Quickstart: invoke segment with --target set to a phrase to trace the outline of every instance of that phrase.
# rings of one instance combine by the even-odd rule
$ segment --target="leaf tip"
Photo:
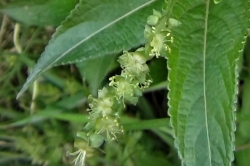
[[[16,97],[16,100],[18,100],[24,92],[24,90],[25,92],[27,88],[24,88],[24,85],[22,88],[18,93]]]
[[[22,95],[28,88],[28,86],[34,81],[28,78],[24,85],[23,85],[21,89],[18,93],[16,97],[16,99],[19,99]]]

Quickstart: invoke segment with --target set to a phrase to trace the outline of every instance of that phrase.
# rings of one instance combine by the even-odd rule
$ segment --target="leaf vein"
[[[204,34],[203,57],[203,90],[204,100],[205,116],[205,121],[207,136],[208,149],[209,165],[212,166],[211,159],[211,149],[209,133],[208,124],[208,113],[207,106],[206,89],[206,49],[207,41],[208,25],[208,18],[209,10],[210,0],[207,0],[206,3],[205,21]]]

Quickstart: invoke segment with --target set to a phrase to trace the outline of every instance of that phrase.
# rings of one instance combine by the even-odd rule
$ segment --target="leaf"
[[[145,152],[147,151],[143,149],[144,150],[138,151],[140,152],[136,151],[132,154],[136,159],[137,163],[138,163],[137,166],[153,166],[151,165],[160,166],[171,166],[173,165],[169,163],[171,162],[169,162],[167,157],[163,157],[163,154],[162,154],[158,152],[157,151],[153,153],[149,152]]]
[[[86,102],[88,94],[84,94],[83,90],[78,92],[72,95],[68,96],[67,96],[63,98],[59,101],[53,104],[55,107],[64,109],[65,110],[72,110],[80,106],[81,105],[85,102]]]
[[[13,110],[5,109],[1,107],[0,108],[0,114],[2,118],[5,117],[12,119],[17,119],[22,117],[22,114]]]
[[[103,57],[98,57],[93,59],[89,59],[76,64],[79,71],[80,71],[82,78],[85,78],[89,84],[90,90],[91,88],[92,95],[97,95],[97,91],[99,88],[108,71],[111,64],[114,60],[117,57],[115,56],[101,56]]]
[[[235,161],[236,164],[234,165],[239,166],[249,166],[249,157],[250,153],[249,144],[244,144],[246,145],[242,145],[243,148],[239,150],[236,149],[235,155],[236,157],[236,163]]]
[[[70,12],[73,9],[77,2],[77,0],[45,0],[47,1],[41,0],[20,0],[9,3],[5,8],[0,10],[0,12],[1,12],[11,17],[16,20],[28,25],[36,25],[40,26],[51,25],[59,25],[65,18]]]
[[[37,113],[11,123],[4,125],[0,125],[0,129],[4,129],[8,128],[17,127],[23,126],[29,124],[33,124],[40,123],[48,119],[55,119],[67,121],[77,123],[83,123],[87,122],[87,117],[82,115],[80,117],[79,114],[73,113],[66,113],[62,112],[59,110],[51,108],[48,108],[44,110],[39,110],[39,112]]]
[[[19,160],[28,160],[28,156],[24,155],[25,154],[20,154],[11,152],[9,153],[10,152],[5,152],[1,151],[0,154],[1,158],[0,159],[0,164],[5,164],[10,161]]]
[[[193,1],[178,1],[173,8],[173,17],[182,23],[181,25],[173,30],[173,35],[174,41],[171,46],[171,53],[168,58],[169,76],[169,113],[171,117],[171,124],[174,130],[175,144],[178,149],[183,165],[188,166],[230,166],[233,159],[235,122],[234,124],[235,116],[234,114],[237,89],[236,59],[239,59],[239,51],[243,46],[241,42],[246,31],[247,25],[247,3],[243,0],[225,0],[215,6],[214,1],[206,0],[195,0]]]
[[[93,1],[85,0],[81,0],[76,8],[57,31],[54,37],[44,51],[17,97],[17,99],[39,75],[46,70],[54,66],[69,63],[73,63],[92,58],[109,55],[114,55],[124,50],[126,50],[144,43],[143,31],[145,25],[145,21],[148,15],[151,14],[153,8],[160,9],[163,1],[159,0],[129,0],[125,1],[119,0],[91,0]]]
[[[149,74],[151,78],[153,81],[151,85],[149,86],[151,87],[156,85],[162,82],[165,82],[167,77],[167,75],[166,60],[163,58],[159,58],[155,59],[156,60],[150,62],[149,65],[150,72]],[[166,88],[166,83],[165,86]]]
[[[164,82],[161,82],[152,86],[151,86],[148,88],[144,90],[144,93],[155,91],[160,90],[167,89],[166,85],[168,85],[168,82],[166,81],[162,81]]]

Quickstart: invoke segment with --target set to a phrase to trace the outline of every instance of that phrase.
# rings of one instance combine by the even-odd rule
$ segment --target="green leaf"
[[[1,12],[11,17],[16,20],[28,25],[36,25],[40,26],[51,25],[60,25],[60,24],[70,12],[73,9],[77,2],[77,0],[25,0],[19,0],[8,4],[5,8],[0,10],[0,12]]]
[[[0,154],[1,158],[0,159],[0,164],[5,164],[10,161],[19,160],[28,160],[29,157],[23,154],[20,154],[11,152],[9,153],[10,152],[5,152],[1,151]]]
[[[247,144],[241,146],[243,147],[239,147],[243,149],[238,150],[236,149],[235,155],[236,157],[236,162],[235,162],[236,164],[234,165],[239,166],[249,166],[249,159],[250,153],[249,143]]]
[[[18,127],[23,126],[29,124],[34,124],[39,123],[48,119],[55,119],[67,121],[75,123],[83,123],[87,122],[87,116],[81,115],[74,113],[65,113],[60,111],[62,110],[59,110],[51,108],[48,108],[44,110],[39,110],[39,112],[37,113],[11,123],[4,125],[0,125],[0,129],[10,128],[14,127]]]
[[[91,58],[109,55],[113,55],[144,43],[143,32],[147,16],[152,13],[152,8],[160,9],[163,1],[159,0],[129,0],[125,1],[119,0],[95,0],[91,1],[87,0],[81,0],[74,11],[71,12],[71,14],[57,31],[54,37],[46,48],[38,62],[35,66],[33,70],[17,97],[19,97],[36,78],[44,71],[54,66],[69,63],[77,62]]]
[[[13,119],[17,119],[22,117],[23,115],[20,113],[16,111],[2,108],[1,106],[0,108],[0,113],[1,117],[5,117]]]
[[[91,90],[92,95],[96,96],[97,95],[97,91],[99,88],[109,69],[111,64],[113,63],[116,56],[101,56],[103,57],[98,57],[94,59],[89,59],[76,64],[79,71],[80,71],[82,78],[86,79],[89,84],[89,86]]]
[[[133,156],[135,156],[137,162],[137,166],[154,166],[152,165],[157,166],[171,166],[173,165],[169,163],[171,162],[169,162],[167,157],[163,157],[163,154],[162,154],[158,152],[157,151],[153,153],[149,153],[144,150],[142,151],[135,151],[133,154]]]
[[[166,60],[162,58],[158,58],[154,60],[149,63],[150,74],[149,72],[149,74],[150,76],[153,81],[153,82],[150,87],[154,86],[162,82],[166,81],[167,75]],[[166,88],[166,83],[165,86]]]
[[[69,110],[73,110],[73,109],[78,107],[85,102],[86,102],[87,98],[87,96],[90,94],[85,94],[81,91],[77,92],[77,93],[67,97],[62,98],[62,99],[54,104],[53,104],[55,107]]]
[[[239,59],[239,50],[243,48],[242,41],[247,28],[247,2],[243,0],[225,0],[217,4],[209,0],[195,0],[193,1],[179,1],[174,5],[172,17],[181,22],[180,26],[173,29],[173,35],[174,41],[171,46],[171,53],[168,58],[169,76],[169,113],[171,117],[171,124],[174,130],[175,144],[178,149],[179,155],[182,160],[183,165],[188,166],[230,166],[233,159],[235,122],[234,124],[235,116],[234,114],[237,89],[236,59]]]
[[[151,86],[143,91],[145,92],[143,93],[150,92],[160,90],[167,89],[168,81],[164,81],[162,82],[161,82],[152,86]]]

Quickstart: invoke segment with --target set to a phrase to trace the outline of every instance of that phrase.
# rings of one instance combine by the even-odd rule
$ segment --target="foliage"
[[[0,112],[1,118],[0,129],[0,165],[12,166],[27,165],[118,165],[133,166],[162,165],[210,166],[249,165],[249,127],[250,123],[249,108],[249,41],[247,41],[243,54],[244,43],[248,25],[249,5],[247,0],[195,0],[189,1],[165,0],[94,0],[90,1],[86,0],[49,0],[45,2],[40,0],[2,0],[0,4],[1,19],[0,42],[0,98]],[[238,102],[236,105],[238,89],[239,88]]]
[[[169,76],[170,83],[169,84],[169,100],[171,120],[173,126],[176,139],[176,144],[179,150],[180,155],[186,165],[194,166],[205,165],[229,165],[233,159],[235,123],[234,125],[235,115],[234,116],[235,107],[237,78],[236,67],[236,61],[239,57],[238,51],[243,48],[242,42],[247,26],[247,2],[241,1],[228,1],[217,4],[209,1],[205,3],[199,1],[195,1],[191,4],[185,2],[177,4],[173,9],[173,15],[182,22],[182,25],[176,28],[173,33],[174,41],[172,48],[172,53],[168,60],[168,65],[170,69]],[[242,12],[233,13],[234,10]],[[199,9],[195,10],[198,5]]]

